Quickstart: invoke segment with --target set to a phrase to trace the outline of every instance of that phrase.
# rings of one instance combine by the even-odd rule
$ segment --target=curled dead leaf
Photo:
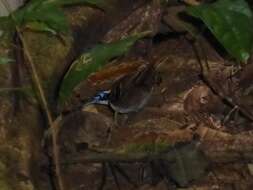
[[[223,105],[223,104],[219,97],[212,92],[207,86],[203,85],[199,85],[199,86],[194,87],[186,94],[184,102],[184,109],[187,113],[191,115],[202,114],[214,114],[222,112],[224,108]]]
[[[113,80],[122,76],[129,73],[134,72],[137,68],[143,64],[144,64],[144,61],[140,60],[136,60],[136,61],[128,63],[122,63],[118,65],[112,65],[105,68],[93,74],[88,77],[88,81],[93,84],[103,83],[104,82],[109,80]]]

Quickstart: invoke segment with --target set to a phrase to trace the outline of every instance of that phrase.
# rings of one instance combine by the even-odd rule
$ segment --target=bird
[[[148,65],[143,66],[133,73],[128,74],[122,77],[115,82],[112,86],[110,93],[108,97],[108,103],[111,108],[117,113],[125,114],[127,113],[140,111],[148,102],[151,96],[154,86],[156,82],[156,74],[154,66],[152,64],[148,64]]]
[[[82,106],[85,107],[91,104],[95,104],[106,105],[110,107],[114,112],[114,119],[117,124],[117,118],[118,114],[127,114],[133,112],[139,112],[148,102],[151,96],[154,87],[158,80],[156,69],[153,64],[149,63],[144,65],[139,68],[134,72],[125,75],[120,78],[114,82],[109,90],[100,91],[85,104]]]

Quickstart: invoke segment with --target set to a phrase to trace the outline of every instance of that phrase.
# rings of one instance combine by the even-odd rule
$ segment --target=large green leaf
[[[39,0],[35,1],[31,1],[25,8],[21,9],[16,13],[15,18],[17,18],[18,24],[23,25],[32,22],[32,23],[37,22],[41,23],[40,26],[42,30],[42,31],[46,31],[50,28],[58,32],[67,32],[68,30],[68,24],[65,16],[63,11],[58,7],[52,4],[46,3],[42,0]],[[41,26],[45,25],[44,26],[44,27]]]
[[[13,15],[9,16],[12,18],[10,19],[14,18],[15,24],[19,26],[20,26],[27,23],[26,19],[25,18],[26,13],[33,12],[40,8],[43,2],[43,0],[32,0],[30,1],[23,7],[19,9],[18,9],[12,13],[11,14]]]
[[[35,22],[30,22],[25,25],[25,28],[27,28],[33,31],[44,32],[51,33],[49,34],[55,35],[58,33],[53,29],[51,28],[46,24],[42,22],[38,22],[34,21]]]
[[[19,26],[24,26],[28,27],[37,31],[48,32],[55,34],[61,32],[68,32],[69,29],[67,21],[63,11],[61,10],[61,6],[75,5],[80,4],[90,5],[95,6],[100,8],[104,8],[107,4],[102,0],[31,0],[26,6],[22,8],[15,11],[12,15],[13,17],[8,18],[14,18],[15,24]],[[8,19],[4,18],[6,19],[2,19],[2,23],[6,23]]]
[[[58,32],[67,32],[69,28],[68,25],[68,23],[64,14],[62,10],[59,8],[55,6],[51,5],[44,5],[43,3],[43,6],[37,9],[31,11],[27,11],[24,18],[26,22],[31,22],[38,21],[43,23],[54,30]]]
[[[79,59],[73,62],[73,63],[63,80],[60,91],[60,102],[62,102],[66,100],[71,94],[73,90],[79,83],[87,78],[90,74],[95,72],[98,70],[107,63],[111,59],[115,57],[119,56],[127,52],[130,48],[137,40],[145,35],[145,33],[142,33],[137,35],[129,37],[119,41],[107,44],[101,44],[96,46],[88,52],[81,55]]]
[[[212,4],[209,4],[197,6],[189,7],[187,10],[188,13],[195,17],[199,18],[203,21],[218,40],[233,57],[240,61],[246,61],[249,57],[252,50],[253,42],[253,16],[251,11],[247,3],[243,0],[220,0]]]

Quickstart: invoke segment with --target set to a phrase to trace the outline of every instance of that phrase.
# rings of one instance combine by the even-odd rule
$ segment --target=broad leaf
[[[11,18],[9,19],[14,19],[15,23],[15,25],[19,26],[19,27],[26,23],[25,16],[26,12],[27,12],[31,11],[30,12],[35,9],[37,8],[35,7],[39,7],[39,6],[42,2],[42,0],[37,0],[39,1],[29,1],[29,3],[25,4],[27,5],[23,7],[19,9],[18,9],[12,13],[11,14],[9,17]]]
[[[71,67],[65,76],[62,83],[60,91],[60,102],[62,102],[66,100],[71,94],[73,90],[79,83],[87,78],[90,74],[95,72],[98,70],[107,63],[111,59],[115,57],[119,56],[127,52],[130,48],[137,40],[145,35],[146,34],[142,33],[141,34],[129,37],[125,39],[115,42],[107,44],[101,44],[96,46],[88,52],[81,55],[79,59],[73,62],[73,63]]]
[[[30,22],[25,25],[25,29],[26,28],[30,29],[34,31],[45,32],[52,33],[50,34],[56,35],[57,33],[56,31],[51,28],[46,24],[42,22],[38,22],[34,21],[36,22]]]
[[[43,23],[54,30],[58,32],[67,32],[68,30],[68,24],[65,16],[63,12],[60,8],[50,4],[41,3],[41,4],[37,6],[33,6],[33,8],[28,8],[25,13],[24,16],[24,21],[27,22],[33,22],[38,21]]]
[[[247,3],[243,0],[220,0],[212,4],[209,4],[197,6],[189,7],[187,10],[188,13],[195,17],[199,18],[203,21],[218,40],[233,57],[240,61],[246,61],[249,57],[252,50],[253,42],[253,16],[251,11]]]
[[[8,64],[14,61],[15,60],[5,57],[0,57],[0,65]]]
[[[91,5],[102,8],[106,5],[104,1],[105,0],[32,0],[24,7],[20,9],[19,9],[12,14],[15,21],[16,25],[21,26],[28,26],[28,27],[37,31],[48,32],[55,34],[54,33],[64,32],[65,33],[69,31],[67,20],[64,14],[63,10],[61,10],[61,6],[73,5],[82,4]]]
[[[63,12],[59,8],[52,6],[50,7],[45,7],[35,11],[26,13],[25,18],[26,22],[30,22],[30,21],[34,22],[38,21],[42,23],[49,28],[58,32],[68,32],[69,28],[66,18]],[[46,11],[46,15],[45,13]]]

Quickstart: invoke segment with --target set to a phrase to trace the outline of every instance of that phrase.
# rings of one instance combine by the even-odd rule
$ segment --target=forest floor
[[[58,82],[59,74],[85,51],[89,50],[98,43],[117,41],[127,36],[151,30],[149,35],[137,42],[128,53],[111,61],[105,66],[92,74],[75,89],[69,102],[54,112],[56,120],[60,167],[65,190],[166,190],[249,190],[253,189],[253,92],[252,88],[253,70],[251,57],[246,65],[240,65],[228,56],[226,52],[206,29],[195,41],[181,26],[176,18],[177,12],[185,9],[185,5],[181,6],[158,7],[152,3],[140,0],[135,2],[122,0],[122,7],[107,15],[103,11],[90,8],[71,7],[66,13],[70,22],[74,35],[60,40],[53,36],[25,31],[24,36],[39,74],[48,97],[50,106],[55,107],[51,91]],[[12,189],[26,190],[42,189],[52,189],[52,184],[56,179],[47,156],[52,158],[54,154],[45,128],[46,122],[34,95],[21,99],[19,112],[13,115],[13,93],[0,97],[0,155],[1,173],[0,184],[9,184]],[[120,109],[132,105],[140,108],[128,113],[115,113],[115,99],[110,99],[110,105],[93,104],[85,106],[87,102],[99,92],[108,90],[114,95]],[[12,77],[16,74],[9,71],[13,68],[0,67],[0,84],[7,87],[13,84]],[[30,85],[30,77],[25,67],[22,63],[20,67],[21,78],[20,85]],[[8,48],[1,43],[0,52],[6,54],[11,52],[12,44]],[[151,67],[155,72],[147,73],[143,72]]]
[[[208,42],[203,40],[202,46],[205,50],[208,64],[208,71],[204,74],[207,79],[203,80],[201,68],[191,43],[181,36],[174,37],[162,36],[152,47],[149,58],[155,65],[162,62],[157,70],[159,81],[155,86],[147,105],[139,111],[127,114],[119,114],[116,122],[112,110],[109,106],[99,105],[87,106],[81,111],[67,113],[62,122],[63,129],[60,133],[59,139],[62,146],[63,156],[69,163],[73,159],[75,164],[63,169],[64,178],[68,187],[74,187],[82,189],[96,189],[101,185],[103,177],[106,182],[103,187],[109,190],[118,188],[117,183],[121,189],[135,189],[132,184],[138,184],[138,189],[151,189],[155,190],[174,189],[179,185],[185,189],[251,189],[253,184],[249,168],[251,165],[245,160],[251,160],[251,155],[243,156],[251,151],[252,145],[251,133],[252,127],[251,113],[252,108],[246,100],[250,100],[250,92],[245,94],[248,89],[246,75],[240,71],[234,71],[235,67],[227,61],[221,58],[215,49]],[[121,75],[135,73],[137,68],[146,61],[143,57],[130,54],[106,67],[97,73],[91,76],[89,81],[84,83],[76,92],[76,97],[73,102],[73,107],[93,96],[99,91],[111,89],[115,79],[112,72],[126,71]],[[196,148],[205,154],[209,163],[208,168],[204,167],[199,160],[196,166],[193,161],[191,167],[182,162],[183,172],[178,168],[167,170],[146,157],[135,160],[140,152],[148,153],[158,151],[153,146],[171,145],[180,152],[177,144],[187,144],[197,142]],[[101,155],[92,156],[92,152],[83,151],[77,148],[82,142],[86,142],[97,151],[122,152],[126,153],[124,161],[112,155],[103,159]],[[194,171],[200,169],[205,171],[194,180]],[[114,164],[120,167],[125,173],[118,172],[109,164]],[[112,126],[110,141],[107,143],[107,130]],[[174,152],[182,161],[186,155]],[[133,151],[135,156],[128,158],[128,151]],[[89,153],[94,160],[95,164],[89,163]],[[169,172],[168,176],[162,174],[164,170]],[[73,148],[75,157],[70,156]],[[130,178],[134,183],[126,183]],[[95,116],[88,116],[91,111]],[[202,62],[205,60],[202,54]],[[85,125],[86,131],[82,131]],[[202,67],[206,67],[204,62]],[[102,120],[96,122],[92,120]],[[174,174],[177,170],[179,174]]]

